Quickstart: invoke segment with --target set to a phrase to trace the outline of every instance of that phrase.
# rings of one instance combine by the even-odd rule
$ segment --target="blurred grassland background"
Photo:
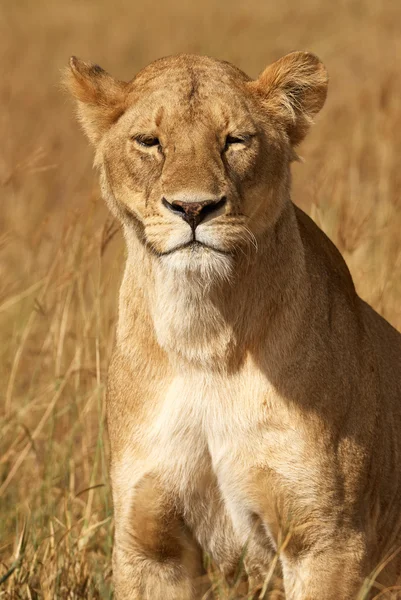
[[[1,195],[0,230],[0,393],[0,598],[110,598],[113,519],[107,471],[104,400],[105,378],[113,342],[119,281],[125,256],[119,227],[108,214],[100,198],[90,150],[74,119],[72,102],[60,90],[60,72],[71,54],[96,62],[120,79],[131,79],[139,69],[160,56],[181,52],[202,53],[229,60],[254,77],[270,62],[295,49],[306,49],[317,53],[329,68],[330,84],[328,101],[300,152],[305,161],[294,165],[293,199],[315,219],[341,250],[352,272],[359,294],[396,327],[401,330],[401,2],[383,0],[302,0],[247,0],[157,1],[89,0],[0,0],[0,191]],[[215,598],[235,596],[216,585]]]

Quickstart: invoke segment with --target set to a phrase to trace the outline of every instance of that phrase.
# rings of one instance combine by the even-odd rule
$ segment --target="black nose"
[[[221,208],[226,204],[226,198],[222,197],[221,199],[208,200],[196,202],[197,201],[190,202],[174,200],[170,203],[164,197],[162,200],[163,205],[171,211],[181,217],[190,225],[193,230],[209,215]]]

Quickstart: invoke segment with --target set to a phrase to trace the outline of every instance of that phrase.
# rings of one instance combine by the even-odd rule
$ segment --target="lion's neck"
[[[302,248],[295,248],[300,241],[296,231],[285,223],[278,223],[277,228],[259,247],[258,251],[250,260],[245,258],[236,264],[231,277],[206,278],[196,273],[179,271],[152,257],[138,247],[129,249],[127,271],[131,273],[129,283],[123,282],[122,289],[128,285],[132,288],[134,277],[141,290],[144,318],[150,325],[149,339],[153,338],[177,366],[193,365],[199,368],[233,368],[243,360],[245,353],[255,346],[260,348],[275,329],[271,322],[292,324],[297,315],[297,302],[303,273]],[[138,272],[140,260],[147,267]],[[129,320],[129,314],[124,314],[124,320]],[[120,305],[120,312],[125,309]],[[287,339],[290,332],[286,331]]]
[[[149,296],[150,300],[150,309],[158,342],[167,352],[170,357],[175,355],[178,363],[183,362],[211,368],[216,360],[225,361],[234,347],[235,335],[234,325],[227,317],[225,308],[230,302],[232,291],[229,285],[225,282],[209,282],[205,284],[197,274],[166,269],[164,265],[157,264],[154,270],[154,284]]]

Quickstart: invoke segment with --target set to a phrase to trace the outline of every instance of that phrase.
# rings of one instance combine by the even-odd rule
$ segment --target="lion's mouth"
[[[176,252],[184,250],[189,250],[194,253],[204,250],[208,250],[214,252],[225,255],[229,255],[231,253],[229,252],[204,243],[197,240],[193,240],[191,241],[177,246],[167,251],[158,253],[159,256],[165,256],[170,255]]]

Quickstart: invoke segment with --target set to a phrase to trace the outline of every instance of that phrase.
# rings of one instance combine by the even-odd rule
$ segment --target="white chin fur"
[[[178,250],[158,258],[156,263],[154,296],[151,305],[153,321],[159,345],[168,352],[171,359],[178,358],[180,365],[191,363],[196,365],[213,366],[226,356],[233,344],[232,326],[226,323],[219,306],[214,303],[213,299],[222,288],[221,283],[233,279],[234,259],[230,256],[205,248],[199,247]]]
[[[230,255],[221,253],[208,248],[200,247],[188,248],[181,249],[161,257],[161,264],[167,269],[177,273],[198,275],[201,278],[206,280],[230,280],[234,265],[233,259]]]

